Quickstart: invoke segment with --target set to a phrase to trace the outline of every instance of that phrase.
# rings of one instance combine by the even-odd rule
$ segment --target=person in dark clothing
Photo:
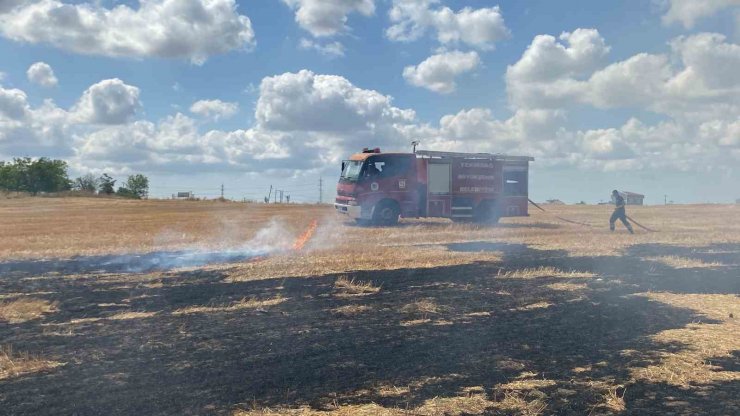
[[[610,230],[613,231],[615,230],[615,224],[618,219],[620,220],[631,234],[634,234],[633,228],[627,219],[625,209],[625,203],[624,199],[617,190],[613,190],[612,194],[615,204],[615,209],[610,218]]]

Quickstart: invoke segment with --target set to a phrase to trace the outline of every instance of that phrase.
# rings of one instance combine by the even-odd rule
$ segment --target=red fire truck
[[[335,204],[336,211],[362,223],[389,225],[397,223],[399,216],[407,218],[430,217],[450,218],[454,221],[495,222],[503,216],[528,216],[528,169],[533,157],[483,153],[461,153],[418,150],[413,153],[381,153],[380,149],[366,149],[342,162],[342,170],[337,189]]]

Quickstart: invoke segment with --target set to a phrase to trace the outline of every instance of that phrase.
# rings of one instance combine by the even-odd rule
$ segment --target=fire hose
[[[585,223],[571,220],[558,216],[547,211],[530,199],[528,199],[529,202],[537,208],[542,211],[553,216],[558,219],[565,222],[574,224],[593,228],[594,227],[590,224]]]
[[[558,216],[547,211],[530,199],[528,200],[531,204],[540,210],[551,215],[560,220],[565,222],[588,227],[593,228],[593,225],[581,222],[571,220]],[[658,232],[655,230],[647,227],[634,220],[632,217],[626,216],[628,220],[632,222],[639,227],[649,232]]]
[[[649,232],[657,232],[656,230],[649,228],[643,225],[642,225],[629,216],[625,215],[627,219],[639,227]]]

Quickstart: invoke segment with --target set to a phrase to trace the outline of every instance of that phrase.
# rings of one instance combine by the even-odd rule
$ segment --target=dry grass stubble
[[[0,380],[3,380],[21,375],[51,369],[63,365],[63,363],[47,360],[25,353],[18,353],[14,351],[12,347],[8,346],[0,346]]]
[[[508,316],[546,316],[557,313],[563,305],[553,298],[553,292],[579,301],[591,295],[598,279],[586,269],[602,255],[616,261],[637,244],[700,248],[713,243],[740,243],[740,210],[727,206],[679,206],[629,208],[630,215],[661,232],[629,235],[622,229],[611,235],[606,224],[610,207],[546,207],[561,216],[593,224],[593,229],[561,223],[548,215],[533,211],[532,217],[504,219],[502,225],[492,228],[434,220],[404,220],[398,228],[361,228],[335,222],[320,226],[311,250],[267,258],[262,262],[205,267],[192,272],[194,276],[225,276],[219,283],[240,283],[289,277],[327,277],[326,298],[337,301],[321,310],[353,318],[335,320],[358,325],[378,312],[374,300],[381,303],[413,287],[393,291],[372,283],[402,277],[418,287],[433,286],[425,277],[436,269],[458,270],[481,263],[494,265],[479,280],[495,286],[491,292],[464,298],[472,304],[454,304],[432,292],[407,297],[387,310],[400,314],[403,326],[447,319],[463,326],[466,320],[504,319]],[[0,229],[10,229],[16,238],[0,241],[0,257],[8,259],[173,249],[194,244],[218,247],[227,222],[236,231],[226,239],[229,244],[251,238],[272,217],[281,217],[296,236],[312,219],[331,215],[331,208],[183,201],[109,201],[82,200],[0,201]],[[731,358],[738,346],[738,296],[650,292],[642,296],[678,308],[690,308],[718,322],[694,323],[648,335],[652,343],[687,346],[675,351],[661,351],[658,360],[646,366],[625,351],[624,366],[632,378],[593,380],[590,371],[572,373],[577,379],[553,381],[570,384],[567,389],[596,391],[603,395],[598,411],[617,412],[625,410],[624,385],[640,379],[691,388],[692,384],[738,379],[739,372],[721,369],[710,361],[719,357]],[[437,397],[426,396],[416,407],[399,408],[353,402],[321,410],[302,407],[237,411],[241,415],[318,415],[487,414],[542,414],[564,397],[570,397],[568,392],[543,392],[557,387],[535,376],[496,385],[489,389],[448,390]],[[176,315],[201,314],[235,312],[278,305],[288,299],[247,296],[232,303],[208,303],[207,298],[168,314],[163,307],[79,319],[101,319],[100,328],[118,325],[130,331],[140,320],[152,325]],[[177,274],[155,273],[148,275],[96,276],[89,284],[104,283],[117,278],[124,291],[142,291],[136,296],[148,296],[190,283],[169,279]],[[709,273],[733,265],[672,255],[649,258],[667,266],[661,269],[697,268],[696,273]],[[0,320],[36,319],[53,310],[54,304],[30,306],[25,316],[17,306],[8,307],[15,295],[5,297],[0,305]],[[542,261],[548,250],[564,252],[559,267],[530,265],[528,261]],[[31,356],[15,355],[10,360],[17,370],[24,361],[31,368],[46,368]],[[484,242],[489,249],[468,252],[454,251],[451,244]],[[356,271],[383,271],[377,281],[372,273],[356,280]],[[33,277],[35,284],[45,285],[55,277]],[[401,329],[435,332],[432,325]],[[341,245],[321,234],[341,235]],[[410,393],[402,387],[396,392],[401,398]],[[80,284],[90,276],[79,276],[74,284]],[[640,359],[653,351],[639,351]],[[581,262],[567,264],[578,256]],[[298,301],[285,304],[292,309]]]
[[[22,297],[12,301],[0,302],[0,321],[6,321],[12,324],[25,322],[31,320],[40,318],[45,314],[52,313],[56,311],[58,303],[36,298],[30,298]]]
[[[698,259],[676,256],[658,256],[656,257],[645,257],[644,260],[658,262],[675,269],[696,268],[715,268],[725,266],[719,262],[708,262]]]
[[[645,367],[634,367],[632,373],[634,378],[647,380],[651,382],[662,382],[686,388],[692,384],[707,384],[718,381],[740,381],[740,372],[724,370],[712,363],[712,359],[734,359],[734,354],[740,350],[740,296],[732,294],[676,294],[664,292],[650,292],[638,295],[655,301],[678,307],[693,309],[713,322],[694,322],[683,328],[666,330],[651,337],[655,342],[666,344],[679,343],[687,347],[677,352],[661,352],[659,363]]]
[[[335,296],[342,297],[360,296],[379,293],[382,288],[374,286],[372,282],[368,282],[358,281],[353,278],[348,278],[345,276],[341,276],[334,282]]]
[[[280,304],[284,302],[288,299],[279,295],[269,299],[245,298],[227,305],[211,306],[196,306],[179,309],[172,312],[173,315],[183,315],[199,313],[230,312],[246,309],[259,309]]]

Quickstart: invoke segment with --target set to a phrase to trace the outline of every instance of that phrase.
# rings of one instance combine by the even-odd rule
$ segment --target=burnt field
[[[496,414],[740,414],[740,208],[722,205],[638,207],[627,213],[658,232],[608,232],[609,206],[545,206],[555,214],[592,226],[569,224],[533,209],[529,218],[506,219],[493,228],[441,220],[405,220],[396,228],[363,228],[339,221],[329,207],[182,201],[130,201],[80,198],[0,200],[0,414],[439,415]]]

